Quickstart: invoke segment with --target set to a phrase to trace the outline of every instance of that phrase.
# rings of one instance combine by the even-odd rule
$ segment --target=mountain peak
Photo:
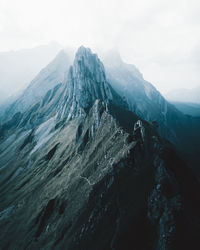
[[[78,74],[82,72],[84,74],[91,75],[91,77],[93,77],[96,82],[101,82],[106,81],[105,72],[104,66],[98,57],[97,54],[92,53],[91,49],[90,48],[86,48],[83,46],[81,46],[78,50],[75,56],[74,64],[73,65],[75,73],[76,74]]]
[[[97,54],[92,53],[91,49],[81,46],[76,53],[73,65],[69,68],[68,79],[66,85],[66,92],[63,98],[63,104],[60,106],[65,108],[65,110],[61,112],[64,117],[70,118],[80,114],[80,110],[87,110],[92,106],[94,102],[98,99],[108,102],[108,100],[112,100],[112,92],[108,83],[106,80],[105,70],[103,65],[99,58],[98,58]]]
[[[76,55],[83,55],[92,54],[92,52],[90,48],[87,48],[82,45],[78,48]]]

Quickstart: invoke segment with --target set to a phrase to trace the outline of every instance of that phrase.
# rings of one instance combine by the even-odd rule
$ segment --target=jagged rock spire
[[[95,100],[99,99],[107,102],[113,99],[111,89],[109,85],[106,80],[105,70],[103,65],[96,54],[93,54],[90,49],[85,47],[81,46],[76,53],[73,65],[70,67],[64,93],[63,96],[60,107],[63,110],[59,110],[59,116],[63,118],[65,117],[68,119],[72,118],[83,112],[87,111],[93,104]]]

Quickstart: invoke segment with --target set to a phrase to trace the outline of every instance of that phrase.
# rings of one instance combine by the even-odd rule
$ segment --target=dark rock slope
[[[43,99],[24,113],[20,113],[1,128],[0,161],[0,249],[47,249],[90,250],[133,250],[190,249],[199,249],[200,243],[199,237],[200,223],[199,208],[199,184],[184,162],[178,157],[170,144],[159,136],[154,127],[126,109],[126,105],[121,97],[117,95],[107,82],[103,66],[96,55],[92,54],[90,50],[81,47],[78,51],[73,66],[69,69],[68,79],[65,84],[60,84],[48,92]]]

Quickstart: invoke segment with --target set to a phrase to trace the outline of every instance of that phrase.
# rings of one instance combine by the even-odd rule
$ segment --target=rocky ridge
[[[77,249],[89,250],[116,249],[120,250],[143,249],[186,249],[199,246],[199,199],[198,194],[199,184],[190,170],[175,152],[171,144],[159,136],[154,126],[140,118],[129,110],[123,99],[112,88],[107,81],[103,66],[96,55],[82,46],[78,51],[73,65],[69,70],[67,81],[51,90],[36,104],[29,108],[26,112],[19,114],[1,128],[0,161],[1,165],[0,186],[1,184],[0,196],[2,201],[0,205],[0,248],[5,249]]]

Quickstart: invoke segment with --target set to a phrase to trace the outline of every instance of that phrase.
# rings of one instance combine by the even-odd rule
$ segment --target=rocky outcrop
[[[76,54],[73,66],[70,67],[68,75],[67,82],[65,88],[65,92],[60,103],[58,114],[59,118],[67,118],[68,120],[76,116],[85,112],[93,105],[94,101],[98,99],[102,100],[107,103],[113,99],[112,92],[110,87],[107,82],[103,65],[99,59],[96,54],[92,54],[91,50],[87,49],[82,46],[79,49]]]

